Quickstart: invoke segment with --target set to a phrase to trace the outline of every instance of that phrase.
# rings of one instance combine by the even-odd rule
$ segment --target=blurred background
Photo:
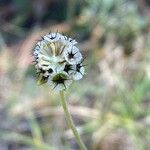
[[[86,76],[79,82],[72,84],[67,92],[67,99],[71,113],[84,142],[89,150],[148,150],[150,146],[150,0],[0,0],[0,150],[80,150],[71,132],[66,123],[63,111],[60,104],[59,94],[46,85],[42,86],[38,86],[35,68],[32,62],[33,59],[31,53],[37,40],[41,39],[41,36],[50,32],[59,32],[75,39],[79,42],[78,46],[81,50],[82,54],[86,57],[84,64],[86,65]]]

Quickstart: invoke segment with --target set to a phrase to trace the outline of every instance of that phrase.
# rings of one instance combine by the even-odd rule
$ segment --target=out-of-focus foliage
[[[115,34],[116,40],[123,45],[126,50],[127,53],[130,53],[132,50],[132,44],[136,37],[138,36],[145,31],[148,25],[148,17],[146,18],[139,12],[139,8],[136,2],[135,1],[123,0],[95,0],[91,1],[89,0],[88,2],[88,6],[83,9],[83,16],[88,18],[86,20],[90,25],[91,19],[96,23],[100,23],[100,24],[105,30],[105,37],[110,34]]]
[[[71,113],[86,145],[89,150],[148,150],[150,137],[150,53],[150,19],[150,7],[149,0],[66,0],[1,0],[0,3],[0,121],[0,150],[9,150],[13,149],[18,150],[30,149],[55,150],[59,149],[64,150],[70,149],[77,150],[79,149],[70,130],[68,128],[66,124],[63,112],[60,106],[59,95],[47,86],[38,86],[36,82],[36,75],[32,60],[32,50],[36,42],[41,38],[40,36],[46,34],[51,31],[58,31],[76,39],[79,43],[79,47],[83,54],[86,58],[84,63],[86,66],[86,77],[79,82],[75,83],[69,88],[67,97]]]

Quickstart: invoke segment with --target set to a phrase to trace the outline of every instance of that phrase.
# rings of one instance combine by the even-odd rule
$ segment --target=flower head
[[[62,35],[59,33],[51,33],[42,37],[42,40],[37,43],[36,45],[33,53],[35,61],[35,66],[37,70],[37,72],[39,76],[39,84],[49,83],[49,85],[52,85],[54,89],[62,90],[66,89],[72,82],[74,80],[80,80],[83,76],[85,71],[83,66],[82,63],[83,59],[82,55],[79,50],[79,49],[74,45],[78,43],[76,41],[72,39]]]
[[[75,64],[80,63],[82,59],[83,59],[81,54],[78,48],[74,46],[70,46],[69,48],[65,49],[64,54],[66,61],[70,64]]]

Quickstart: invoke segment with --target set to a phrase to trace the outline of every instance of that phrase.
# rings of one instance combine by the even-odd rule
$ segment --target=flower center
[[[74,58],[75,53],[74,55],[72,52],[68,54],[68,58],[70,59]]]
[[[49,68],[51,69],[48,69],[48,73],[53,73],[53,69]]]
[[[52,81],[56,83],[57,84],[64,84],[64,81],[67,80],[67,75],[66,75],[62,73],[58,73],[60,74],[56,74],[53,78]]]
[[[71,65],[70,64],[66,64],[64,70],[64,71],[68,73],[70,69],[71,70],[72,70],[71,67]]]

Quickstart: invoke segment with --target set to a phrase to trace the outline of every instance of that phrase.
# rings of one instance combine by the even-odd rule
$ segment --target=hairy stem
[[[70,128],[71,128],[74,135],[79,145],[81,150],[87,150],[83,142],[82,141],[80,136],[75,126],[70,113],[68,109],[67,103],[65,99],[65,94],[63,89],[61,92],[60,90],[61,101],[64,111],[67,122]]]

